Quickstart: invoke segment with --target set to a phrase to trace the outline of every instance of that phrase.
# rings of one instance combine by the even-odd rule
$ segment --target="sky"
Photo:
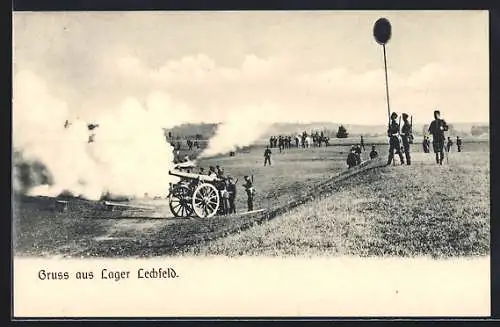
[[[488,13],[484,11],[413,11],[409,12],[343,11],[277,12],[15,12],[13,18],[13,51],[14,87],[41,90],[36,92],[14,93],[14,101],[23,94],[34,94],[66,108],[66,116],[97,122],[102,115],[124,107],[138,106],[157,113],[167,127],[182,122],[221,122],[239,117],[258,117],[266,122],[326,122],[375,125],[388,122],[382,46],[373,39],[373,24],[380,17],[387,17],[392,25],[392,37],[386,46],[391,110],[412,115],[414,123],[426,123],[432,120],[432,110],[440,109],[444,118],[453,123],[489,121],[489,56]]]

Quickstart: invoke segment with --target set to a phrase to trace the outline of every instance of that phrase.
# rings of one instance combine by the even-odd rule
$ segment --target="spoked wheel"
[[[183,185],[175,186],[170,196],[169,206],[171,211],[175,217],[187,217],[191,216],[193,212],[191,191],[188,186]]]
[[[211,184],[204,183],[199,185],[195,190],[193,194],[192,201],[192,205],[195,213],[198,217],[202,218],[206,218],[213,217],[217,212],[219,208],[220,202],[219,192],[216,187]]]

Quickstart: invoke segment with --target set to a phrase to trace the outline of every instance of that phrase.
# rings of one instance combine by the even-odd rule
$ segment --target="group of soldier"
[[[403,152],[406,158],[406,164],[411,165],[410,147],[413,137],[411,124],[408,120],[408,115],[405,113],[402,114],[403,121],[403,125],[400,131],[400,124],[395,120],[399,117],[394,111],[391,115],[391,119],[388,130],[389,142],[390,143],[388,160],[387,164],[390,165],[393,161],[394,157],[394,153],[398,154],[401,164],[404,164]],[[449,130],[449,127],[445,120],[441,118],[441,114],[439,110],[434,110],[434,120],[431,122],[427,131],[432,137],[432,144],[435,155],[435,160],[438,165],[442,165],[443,163],[445,147],[445,141],[446,143],[446,152],[450,151],[453,145],[452,137],[448,137],[446,142],[445,132]],[[425,153],[430,153],[430,141],[429,136],[425,135],[423,142],[423,148]],[[456,140],[458,152],[462,152],[462,140],[457,136]],[[402,143],[402,147],[400,144],[400,137]]]
[[[424,153],[430,153],[430,143],[429,136],[424,136],[424,139],[422,144]],[[446,147],[446,152],[450,152],[454,144],[453,140],[449,137],[447,138]],[[462,152],[462,139],[458,136],[456,136],[456,142],[457,150],[458,152]]]
[[[349,169],[354,167],[360,165],[362,161],[361,156],[362,151],[365,151],[364,143],[364,139],[361,135],[361,140],[360,144],[351,147],[349,154],[348,152],[347,160],[347,164]],[[369,154],[370,159],[374,159],[378,157],[378,153],[375,145],[372,145],[371,150]]]
[[[219,214],[223,215],[234,214],[236,213],[236,208],[235,201],[237,193],[237,187],[238,179],[234,180],[233,177],[224,173],[224,169],[218,165],[214,166],[210,166],[207,173],[203,167],[199,168],[198,175],[206,175],[218,178],[217,186],[221,200],[219,208]],[[253,186],[253,180],[247,175],[245,174],[243,187],[247,196],[247,205],[248,211],[253,211],[253,205],[255,193],[255,190]]]
[[[286,135],[272,136],[269,139],[269,148],[279,148],[280,153],[284,149],[288,149],[293,147],[298,148],[306,148],[312,145],[316,147],[321,147],[323,143],[327,146],[329,145],[329,137],[325,135],[323,131],[319,132],[311,132],[309,135],[305,130],[302,133],[294,136],[290,135]]]

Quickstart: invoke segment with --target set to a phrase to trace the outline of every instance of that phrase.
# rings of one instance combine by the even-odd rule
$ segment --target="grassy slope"
[[[383,255],[429,255],[435,257],[443,257],[455,255],[484,255],[489,253],[489,163],[488,152],[451,153],[449,165],[439,166],[433,164],[433,154],[414,153],[414,166],[394,166],[375,169],[351,179],[351,185],[344,186],[334,195],[297,208],[267,223],[228,237],[188,248],[187,254],[218,255],[236,256],[241,255],[358,255],[362,256]]]

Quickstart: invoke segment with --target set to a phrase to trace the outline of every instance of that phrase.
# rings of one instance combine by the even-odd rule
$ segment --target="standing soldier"
[[[462,145],[462,141],[459,137],[458,135],[456,138],[457,149],[459,153],[460,151],[461,153]]]
[[[235,182],[234,182],[232,177],[228,175],[227,179],[228,183],[227,185],[227,189],[229,196],[228,200],[229,210],[229,214],[233,214],[236,213],[235,202],[236,194],[237,190],[236,185],[237,181]]]
[[[363,150],[364,151],[365,151],[364,140],[362,134],[361,136],[360,143],[361,147]]]
[[[245,189],[247,196],[247,201],[248,211],[253,211],[253,200],[255,192],[255,189],[253,188],[253,184],[249,176],[244,176],[245,182],[245,183],[243,186]]]
[[[378,151],[377,153],[375,145],[372,145],[372,149],[370,153],[369,152],[370,159],[374,159],[378,157]]]
[[[388,129],[389,143],[390,143],[388,160],[387,165],[389,165],[392,163],[394,156],[394,151],[398,154],[402,165],[404,162],[403,156],[401,152],[401,148],[399,138],[398,138],[400,127],[396,120],[398,116],[394,111],[391,115],[391,122]]]
[[[422,144],[424,153],[429,153],[429,145],[428,136],[424,135],[423,141]]]
[[[411,164],[410,149],[410,142],[412,131],[412,127],[408,120],[408,115],[405,113],[403,113],[402,116],[404,124],[403,125],[401,130],[402,134],[402,138],[403,148],[405,154],[407,166]]]
[[[347,159],[347,164],[349,169],[357,165],[357,157],[355,147],[353,146],[348,154]]]
[[[272,153],[269,147],[270,146],[267,146],[264,152],[264,156],[265,160],[264,163],[264,165],[265,167],[268,162],[271,167],[271,155]]]
[[[224,170],[218,165],[216,165],[216,173],[219,178],[223,178],[224,174]]]
[[[444,119],[440,119],[440,111],[435,109],[434,114],[434,119],[431,123],[428,130],[433,136],[433,147],[436,159],[437,164],[441,165],[444,157],[444,143],[445,139],[444,132],[448,130],[448,126]]]
[[[450,152],[451,147],[453,146],[453,142],[449,136],[448,139],[448,140],[446,148],[447,152]]]
[[[209,166],[209,170],[208,175],[209,176],[217,177],[217,173],[215,167],[213,166]]]

